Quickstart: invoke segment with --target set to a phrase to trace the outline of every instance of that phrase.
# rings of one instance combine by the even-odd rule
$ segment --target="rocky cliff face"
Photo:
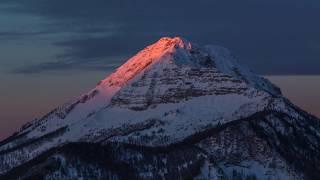
[[[55,109],[42,118],[28,123],[12,136],[0,143],[0,175],[4,178],[32,178],[37,177],[54,179],[82,177],[96,179],[110,178],[121,179],[287,179],[315,179],[320,176],[320,120],[299,109],[282,96],[280,90],[268,81],[255,75],[248,68],[241,66],[225,48],[214,46],[200,47],[181,38],[175,38],[163,38],[154,44],[149,46],[130,59],[88,93]]]

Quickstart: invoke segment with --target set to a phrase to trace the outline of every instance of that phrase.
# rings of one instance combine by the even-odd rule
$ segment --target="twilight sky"
[[[285,94],[292,100],[315,114],[320,114],[319,103],[320,81],[318,77],[320,71],[320,0],[270,0],[266,1],[248,0],[201,0],[197,1],[185,0],[163,0],[159,1],[141,0],[137,1],[129,0],[22,0],[0,0],[0,7],[0,86],[0,140],[23,123],[43,114],[43,113],[91,88],[101,79],[139,50],[163,36],[181,36],[193,42],[200,44],[217,44],[229,48],[239,60],[261,75],[272,75],[271,80],[284,89]],[[300,98],[306,96],[310,98]]]

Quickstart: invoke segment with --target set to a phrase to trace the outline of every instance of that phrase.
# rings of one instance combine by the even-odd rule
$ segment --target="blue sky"
[[[138,1],[122,0],[111,0],[107,1],[99,0],[92,1],[80,0],[1,0],[0,5],[0,17],[1,25],[0,29],[1,47],[8,46],[1,50],[1,60],[10,64],[7,71],[26,74],[74,69],[95,70],[109,70],[120,64],[123,59],[130,56],[141,48],[162,36],[182,36],[194,42],[202,44],[217,44],[225,46],[232,50],[240,59],[261,74],[319,74],[320,40],[320,26],[318,22],[320,15],[320,2],[315,0],[302,1],[298,0],[271,0],[267,1],[245,0],[241,1],[229,0],[223,1],[219,0],[183,1],[171,1],[167,0],[157,1],[142,0]],[[13,54],[17,48],[21,53]]]

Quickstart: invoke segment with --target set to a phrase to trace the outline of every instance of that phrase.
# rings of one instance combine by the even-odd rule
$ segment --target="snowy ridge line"
[[[20,138],[24,136],[30,132],[31,131],[27,131],[25,132],[20,134],[19,135],[17,131],[15,134],[14,134],[5,139],[0,142],[0,148],[8,143],[10,143],[10,142]],[[0,151],[1,153],[1,149]]]
[[[17,132],[15,133],[18,135],[25,134],[25,135],[32,131],[34,129],[44,124],[49,120],[54,118],[65,119],[68,115],[70,113],[80,104],[84,104],[88,101],[95,97],[100,92],[96,89],[94,89],[89,92],[82,95],[77,98],[74,98],[74,100],[70,100],[70,101],[62,105],[57,107],[48,113],[43,116],[39,119],[36,119],[32,121],[27,123],[21,127],[21,129]],[[31,128],[33,129],[29,130],[27,129]],[[0,145],[1,147],[1,143]]]
[[[262,120],[260,119],[259,119],[274,113],[282,114],[284,113],[273,111],[275,110],[267,110],[259,112],[253,114],[248,117],[232,121],[227,122],[222,124],[217,124],[217,125],[213,127],[200,132],[197,132],[183,139],[183,140],[164,145],[159,145],[155,146],[149,145],[143,145],[131,143],[114,141],[103,143],[106,144],[112,144],[117,143],[126,145],[130,147],[141,148],[145,148],[156,152],[160,151],[161,152],[167,152],[171,150],[169,149],[174,149],[179,148],[182,146],[192,146],[197,143],[205,139],[213,134],[223,130],[228,127],[234,125],[239,124],[245,121],[253,121]]]
[[[316,116],[307,112],[291,102],[290,101],[290,100],[285,97],[281,98],[283,99],[285,103],[289,105],[290,107],[296,111],[300,112],[300,116],[301,114],[304,118],[309,119],[315,120],[318,121],[319,125],[320,123],[319,118]]]
[[[19,144],[16,146],[3,150],[0,151],[0,155],[1,155],[12,152],[21,148],[28,146],[32,144],[41,142],[42,141],[47,139],[48,138],[54,138],[55,136],[59,136],[60,134],[65,132],[68,128],[69,127],[63,127],[58,129],[53,132],[51,132],[40,137],[33,139],[31,139],[21,144]]]
[[[180,146],[186,144],[193,144],[198,142],[204,139],[209,136],[213,133],[222,130],[230,125],[232,125],[240,123],[243,121],[249,121],[259,117],[263,117],[276,112],[280,114],[285,114],[284,113],[273,111],[275,110],[267,110],[259,112],[258,112],[245,118],[227,122],[222,124],[218,124],[212,128],[204,130],[205,131],[199,132],[198,132],[187,137],[180,141],[167,144],[163,146],[159,145],[157,146],[153,146],[125,143],[127,142],[118,142],[120,143],[139,147],[140,146],[146,148],[167,148],[173,146]],[[22,144],[20,144],[14,147],[0,151],[0,155],[12,152],[18,149],[46,139],[64,132],[68,129],[68,127],[64,127],[52,132],[38,138],[28,140],[28,141]],[[107,144],[112,143],[117,143],[116,141],[114,142],[104,142],[106,141],[114,136],[125,136],[130,134],[135,131],[139,131],[148,128],[150,126],[152,126],[157,122],[150,121],[149,124],[146,124],[147,127],[143,127],[140,129],[135,129],[122,134],[118,134],[111,136],[106,137],[105,139],[98,142],[99,143]],[[130,126],[134,126],[136,124],[134,124]],[[142,123],[137,123],[140,124]]]
[[[232,121],[202,132],[194,134],[186,138],[185,140],[165,146],[146,146],[142,145],[132,144],[121,142],[109,142],[105,144],[100,145],[95,143],[81,142],[70,142],[70,143],[55,147],[40,154],[41,155],[29,161],[25,164],[20,165],[12,169],[8,172],[2,177],[10,177],[10,175],[13,175],[22,168],[28,168],[30,164],[43,160],[47,157],[57,152],[58,152],[66,146],[71,146],[74,144],[83,144],[99,146],[103,147],[107,147],[116,146],[114,147],[122,146],[129,149],[146,151],[152,153],[167,153],[173,150],[178,149],[190,147],[195,148],[199,150],[203,153],[205,152],[198,147],[194,145],[209,136],[222,130],[230,126],[236,125],[241,123],[244,121],[254,121],[258,118],[262,118],[275,112],[271,110],[269,111],[264,111],[256,113],[251,116],[247,118]],[[281,115],[283,113],[277,112]]]
[[[120,136],[125,136],[135,132],[142,131],[146,129],[148,129],[154,126],[158,123],[163,123],[159,120],[155,119],[151,119],[144,122],[141,122],[133,124],[129,124],[122,127],[120,127],[113,129],[109,129],[103,130],[108,133],[106,134],[104,134],[102,139],[100,140],[101,139],[96,140],[96,138],[92,139],[89,138],[91,137],[87,137],[85,136],[78,141],[86,141],[90,140],[96,143],[100,143],[102,144],[107,141],[113,137]],[[107,137],[104,137],[105,136]],[[87,139],[88,138],[90,139]]]

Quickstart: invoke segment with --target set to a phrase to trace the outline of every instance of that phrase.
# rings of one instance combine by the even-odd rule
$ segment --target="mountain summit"
[[[108,77],[101,81],[92,90],[76,99],[56,108],[45,116],[24,125],[17,133],[0,143],[0,177],[7,179],[26,179],[30,178],[63,179],[85,178],[94,179],[253,179],[314,179],[320,176],[320,121],[289,102],[281,93],[279,89],[267,80],[256,75],[246,67],[239,64],[227,49],[217,46],[199,46],[179,37],[166,37],[147,47],[131,58]]]
[[[268,91],[274,94],[280,94],[279,89],[275,87],[270,83],[262,78],[255,75],[247,68],[238,64],[237,62],[228,50],[222,47],[216,46],[210,46],[200,47],[180,37],[168,38],[170,37],[164,37],[155,43],[145,48],[119,68],[110,76],[105,81],[109,81],[115,84],[120,85],[125,83],[145,70],[153,68],[155,65],[157,69],[166,68],[162,66],[169,68],[178,66],[178,67],[201,68],[215,68],[222,72],[231,76],[235,76],[257,87]]]

